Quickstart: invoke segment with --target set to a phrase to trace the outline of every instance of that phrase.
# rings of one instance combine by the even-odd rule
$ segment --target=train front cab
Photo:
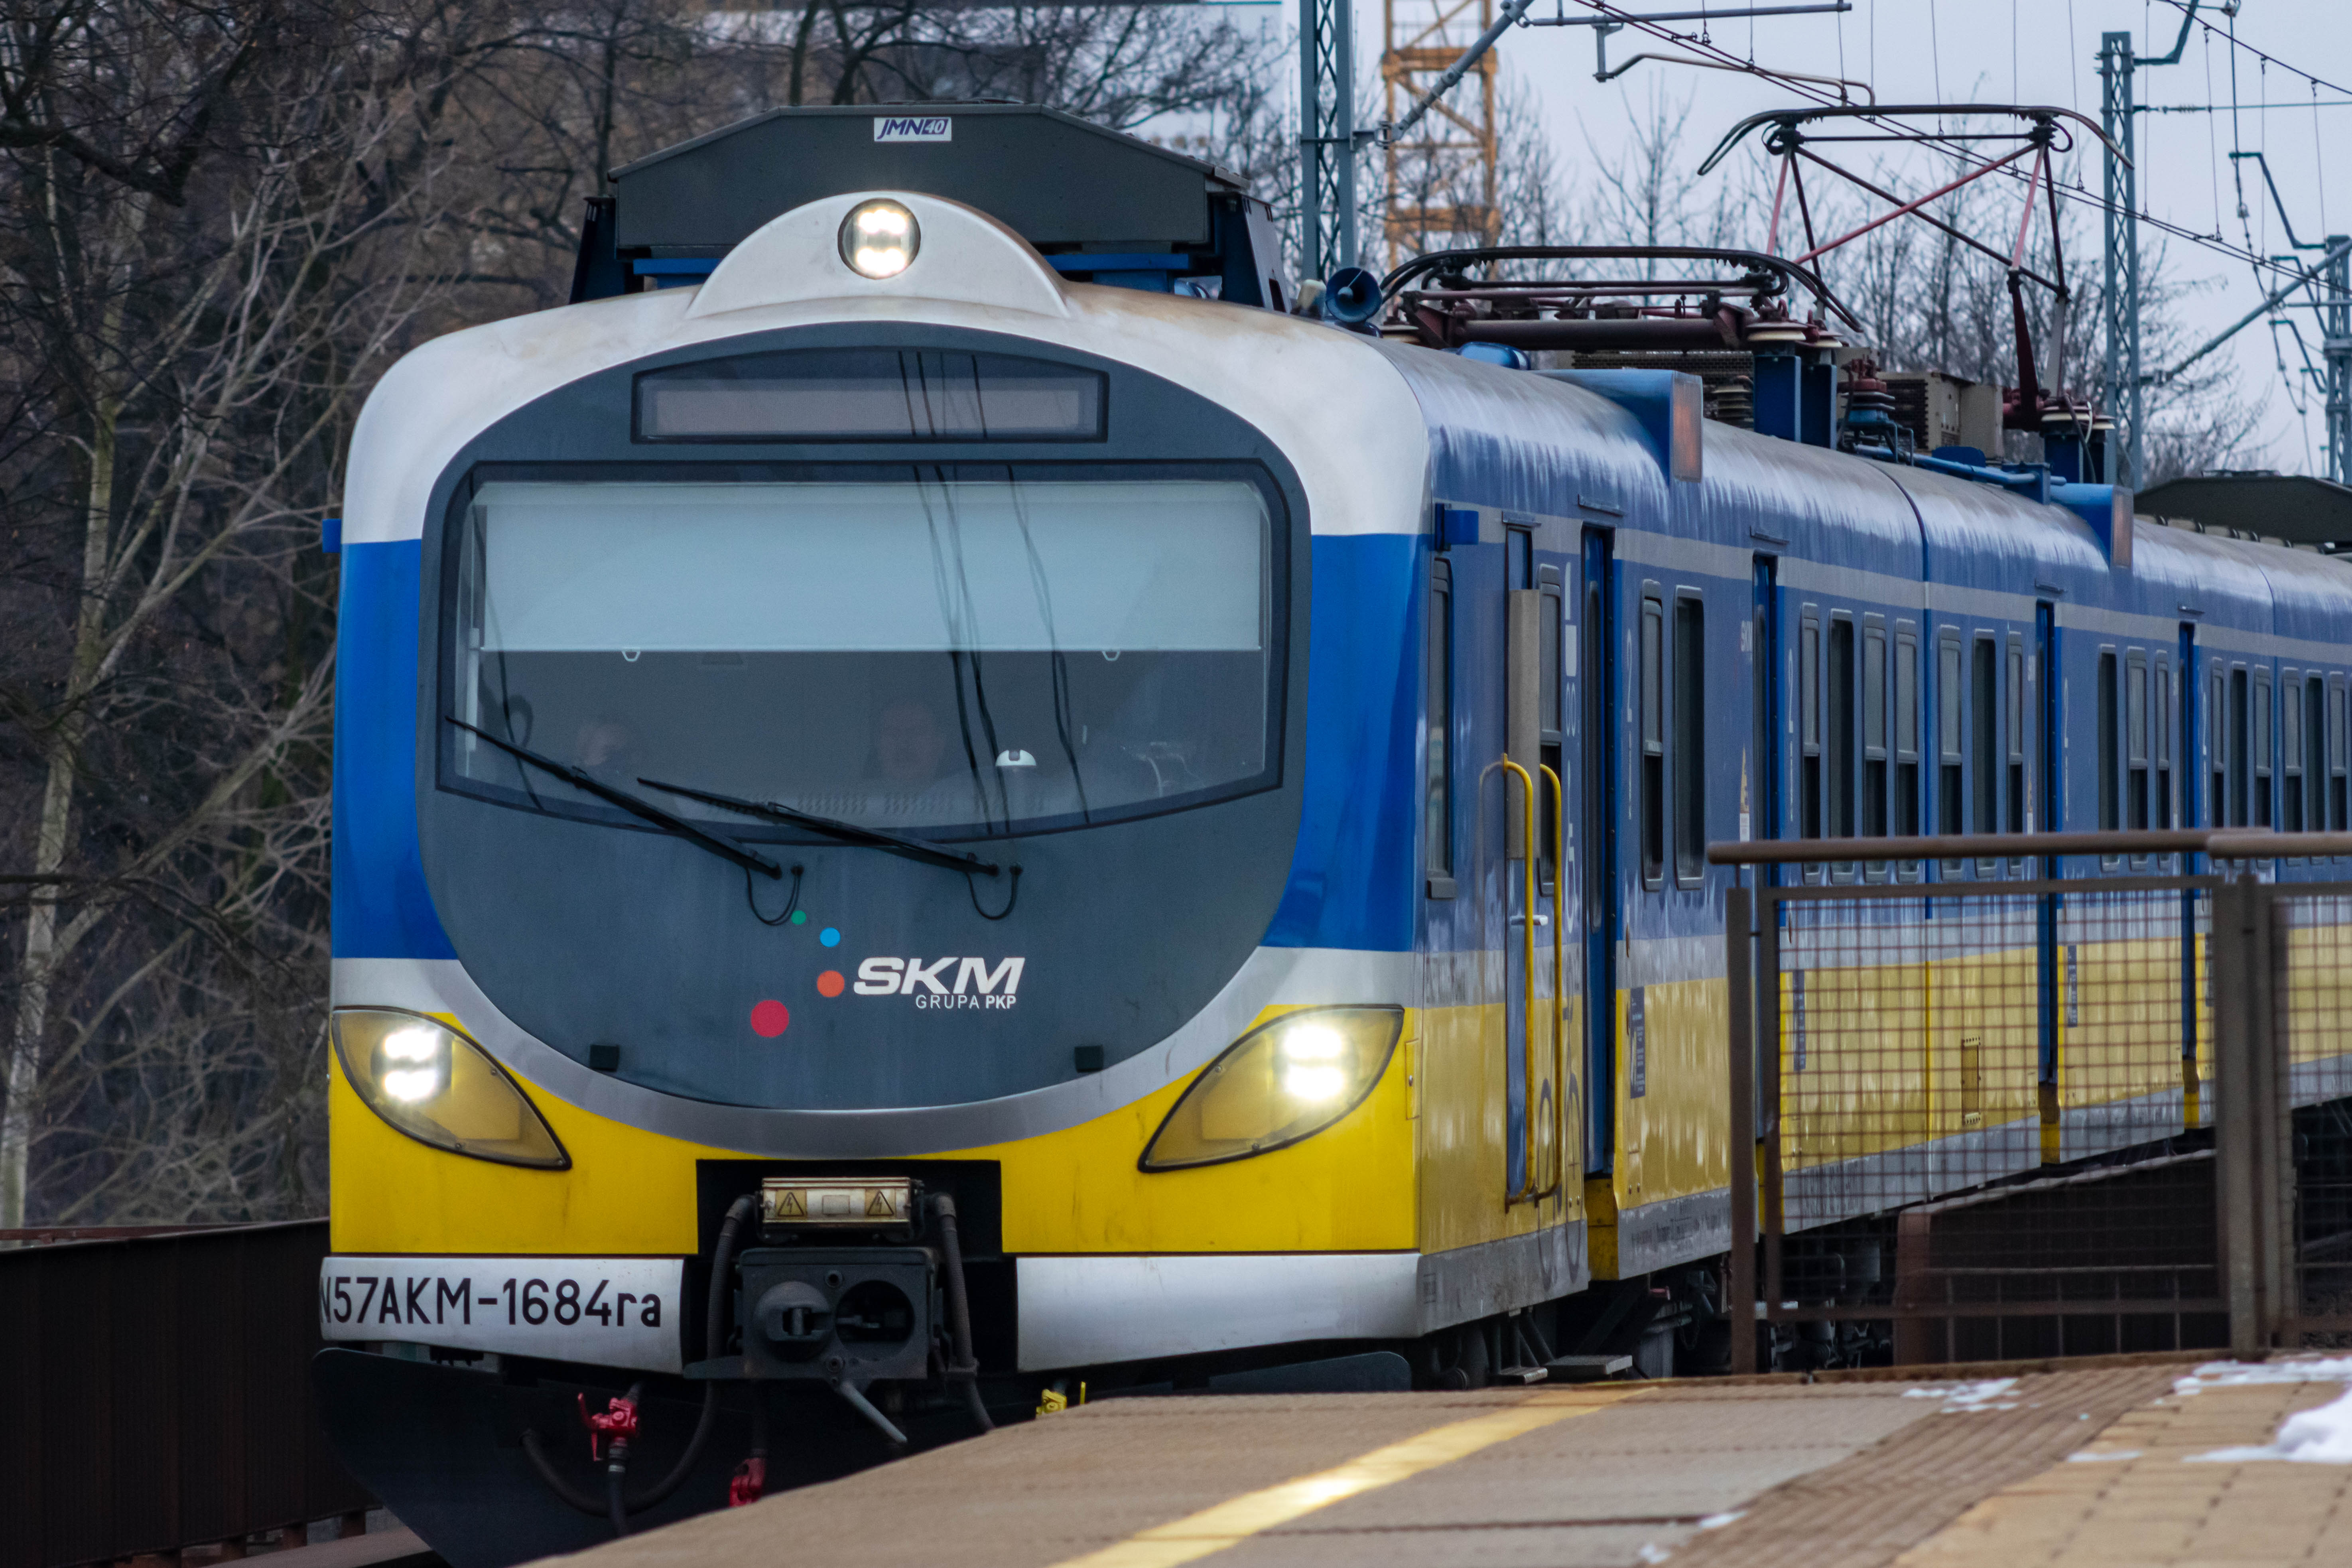
[[[911,196],[938,255],[969,245],[962,269],[897,280],[882,313],[791,293],[810,247],[779,219],[788,268],[748,240],[695,296],[638,296],[476,330],[423,350],[385,381],[355,451],[345,537],[337,786],[335,1004],[342,1024],[405,1017],[478,1049],[542,1122],[561,1161],[499,1163],[410,1137],[370,1107],[350,1075],[383,1066],[364,1048],[330,1068],[332,1248],[320,1289],[329,1337],[383,1352],[342,1408],[409,1403],[400,1377],[470,1379],[502,1458],[448,1435],[448,1452],[510,1471],[537,1498],[509,1440],[543,1382],[672,1374],[702,1348],[703,1278],[729,1202],[770,1174],[909,1175],[954,1193],[963,1212],[982,1371],[1003,1391],[1071,1369],[1322,1342],[1401,1341],[1572,1292],[1585,1283],[1580,1152],[1550,1055],[1573,1043],[1523,1026],[1553,994],[1550,943],[1453,1019],[1416,991],[1417,807],[1419,610],[1430,545],[1423,413],[1367,343],[1314,324],[1061,281],[977,216]],[[970,1115],[929,1103],[918,1079],[894,1102],[813,1114],[694,1098],[705,1063],[648,1047],[667,1035],[712,1039],[718,1062],[824,1043],[828,1008],[864,1005],[864,953],[954,951],[974,932],[1029,955],[1022,1006],[1068,986],[1066,1019],[1152,992],[1151,951],[1054,976],[1048,938],[1113,924],[1066,832],[1027,841],[1021,909],[986,928],[952,877],[862,850],[794,844],[805,921],[752,931],[728,868],[673,837],[545,813],[532,791],[556,784],[498,762],[499,799],[451,771],[451,626],[464,601],[461,488],[487,463],[491,483],[536,483],[520,460],[583,466],[625,455],[630,376],[742,352],[931,339],[1019,351],[1028,331],[1034,353],[1075,355],[1128,373],[1213,398],[1296,468],[1294,609],[1282,778],[1289,836],[1243,868],[1272,889],[1223,989],[1168,1039],[1091,1060],[1064,1039],[1055,1080]],[[1147,1170],[1146,1152],[1212,1060],[1290,1015],[1338,1005],[1393,1018],[1397,1046],[1348,1113],[1307,1137],[1235,1158]],[[1464,880],[1483,877],[1492,923],[1428,963],[1479,984],[1527,942],[1504,938],[1509,858],[1464,826]],[[603,1034],[551,980],[621,1001],[641,981],[675,1010]],[[1464,750],[1496,751],[1500,688],[1484,682],[1463,710]],[[675,956],[699,993],[609,941],[608,925]],[[788,955],[747,979],[726,967],[746,937]],[[946,937],[891,927],[902,905],[962,922]],[[1539,592],[1559,604],[1573,563],[1549,560]],[[1177,933],[1198,946],[1231,945],[1202,917]],[[613,1279],[630,1290],[625,1347],[613,1323]],[[457,1463],[409,1447],[382,1464]],[[794,454],[719,451],[731,465]],[[662,451],[671,468],[714,454]]]

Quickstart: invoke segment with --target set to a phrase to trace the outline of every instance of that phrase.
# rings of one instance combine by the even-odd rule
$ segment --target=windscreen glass
[[[457,538],[454,717],[688,815],[756,832],[740,815],[647,789],[646,777],[870,826],[961,836],[1048,821],[1137,815],[1270,782],[1274,525],[1265,491],[1245,478],[1019,479],[995,466],[992,478],[908,477],[859,482],[698,483],[491,483],[478,489]],[[448,740],[457,776],[496,793],[594,816],[613,808],[456,727]]]

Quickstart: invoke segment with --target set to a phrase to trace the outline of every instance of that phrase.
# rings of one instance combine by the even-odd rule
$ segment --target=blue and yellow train
[[[2205,822],[2346,826],[2352,577],[2323,557],[2134,522],[2127,492],[2028,472],[1940,473],[1702,419],[1697,380],[1660,371],[1545,374],[1299,314],[1261,207],[1215,169],[1038,110],[782,111],[620,172],[583,244],[578,303],[442,338],[389,372],[361,418],[344,496],[334,817],[332,1252],[322,1271],[320,1390],[345,1457],[459,1568],[516,1560],[746,1495],[1106,1385],[1172,1384],[1391,1348],[1424,1384],[1478,1381],[1626,1292],[1706,1318],[1704,1276],[1729,1245],[1719,839]],[[1826,351],[1786,324],[1758,336],[1805,384]]]

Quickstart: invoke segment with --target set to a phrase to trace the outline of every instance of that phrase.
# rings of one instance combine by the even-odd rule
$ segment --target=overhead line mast
[[[1348,0],[1300,0],[1301,123],[1301,279],[1319,279],[1337,268],[1357,266],[1357,215],[1352,7]]]
[[[2137,486],[2145,476],[2145,384],[2140,354],[2141,284],[2137,241],[2138,205],[2136,163],[2136,73],[2141,68],[2179,64],[2200,0],[2189,0],[2175,45],[2165,57],[2137,58],[2130,31],[2105,32],[2099,56],[2102,82],[2102,125],[2108,146],[2105,159],[2105,287],[2102,305],[2105,339],[2104,374],[2108,406],[2122,426],[2120,483]]]

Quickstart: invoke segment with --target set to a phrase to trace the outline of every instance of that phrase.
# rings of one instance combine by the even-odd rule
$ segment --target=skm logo
[[[871,957],[860,962],[854,990],[856,994],[871,996],[912,995],[919,1009],[1009,1008],[1016,1005],[1018,988],[1025,965],[1025,957],[1006,957],[992,966],[982,958],[952,956],[927,962],[919,958]]]

